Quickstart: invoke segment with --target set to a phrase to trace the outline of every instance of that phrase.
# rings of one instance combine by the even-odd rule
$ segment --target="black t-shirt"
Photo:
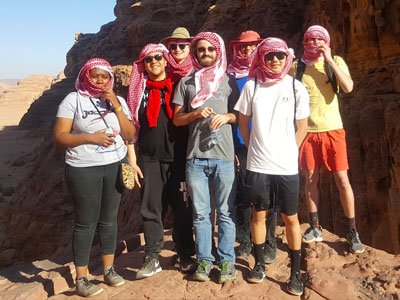
[[[172,162],[174,159],[176,132],[176,128],[168,116],[166,110],[164,96],[164,91],[161,91],[161,105],[157,125],[156,127],[149,127],[147,116],[147,112],[149,89],[146,87],[140,106],[138,113],[140,125],[140,129],[138,139],[138,151],[139,159],[143,161],[163,160]]]

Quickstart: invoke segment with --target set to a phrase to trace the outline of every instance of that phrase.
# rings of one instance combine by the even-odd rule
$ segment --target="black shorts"
[[[246,196],[254,208],[258,211],[268,210],[274,207],[279,211],[289,216],[297,213],[298,207],[299,183],[299,175],[272,175],[254,172],[247,170],[246,173]],[[275,196],[276,197],[271,197],[271,187]]]

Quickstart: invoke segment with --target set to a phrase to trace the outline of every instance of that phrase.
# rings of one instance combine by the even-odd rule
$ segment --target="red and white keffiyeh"
[[[107,85],[108,88],[113,88],[114,82],[114,72],[110,64],[107,60],[100,58],[93,58],[88,60],[81,69],[76,80],[75,85],[76,90],[81,94],[90,97],[99,98],[104,94],[103,90],[96,85],[92,80],[89,73],[92,69],[97,68],[107,71],[110,75],[111,79]]]
[[[212,66],[206,67],[201,66],[197,60],[195,53],[191,51],[191,56],[193,65],[195,72],[195,80],[196,94],[191,104],[194,109],[204,104],[206,100],[213,96],[217,91],[224,77],[226,71],[227,65],[226,52],[224,42],[222,38],[218,34],[210,32],[201,32],[194,37],[191,43],[191,49],[195,49],[196,43],[200,40],[207,40],[216,50],[216,61]]]
[[[256,50],[256,56],[255,56],[249,71],[249,78],[253,78],[256,77],[258,82],[266,84],[273,84],[279,82],[288,72],[292,64],[293,58],[294,58],[293,49],[289,48],[284,40],[277,38],[266,38],[259,44]],[[286,53],[287,56],[285,65],[280,73],[275,73],[266,66],[265,56],[269,53],[273,52],[281,52]]]
[[[330,46],[330,36],[328,32],[324,27],[317,25],[313,25],[308,28],[304,35],[303,40],[303,45],[304,51],[303,55],[301,59],[306,65],[311,65],[319,61],[324,59],[323,55],[319,49],[320,47],[309,41],[309,39],[314,38],[323,39],[328,46]]]
[[[188,55],[181,63],[177,63],[171,53],[169,53],[166,57],[168,64],[168,74],[174,84],[178,83],[181,78],[188,75],[192,72],[193,68],[192,60],[190,56]]]
[[[148,77],[147,73],[144,66],[143,59],[147,56],[153,53],[157,52],[161,52],[166,60],[167,59],[168,51],[166,47],[162,44],[147,44],[142,50],[139,57],[133,64],[132,73],[131,71],[130,80],[128,94],[128,99],[127,103],[130,110],[133,118],[133,122],[138,132],[140,125],[139,126],[138,112],[145,88]]]
[[[239,51],[238,47],[240,47],[240,43],[236,43],[236,44],[232,46],[232,56],[231,54],[232,59],[230,63],[227,68],[227,72],[234,75],[236,79],[242,78],[246,76],[248,76],[250,67],[253,59],[255,56],[255,51],[249,56],[245,56]]]

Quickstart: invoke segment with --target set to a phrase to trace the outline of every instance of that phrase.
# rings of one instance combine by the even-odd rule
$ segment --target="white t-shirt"
[[[107,102],[96,98],[92,98],[94,103],[102,114],[106,121],[108,126],[112,128],[115,136],[114,144],[108,147],[103,147],[96,144],[84,144],[71,148],[67,148],[65,158],[66,163],[74,167],[86,167],[104,165],[110,164],[121,160],[126,156],[127,148],[120,134],[120,126],[115,113],[111,111],[112,107],[107,107]],[[82,95],[76,92],[70,92],[60,104],[58,109],[57,116],[62,118],[73,119],[71,134],[77,135],[82,134],[92,133],[106,128],[104,121],[99,115],[96,109],[88,97]],[[117,97],[126,116],[131,120],[131,115],[125,101],[122,97]]]
[[[255,79],[251,79],[244,86],[240,97],[234,108],[244,115],[252,117],[252,126],[248,150],[247,163],[247,169],[254,172],[275,175],[294,175],[298,173],[298,149],[295,138],[294,114],[296,110],[296,120],[306,119],[310,115],[309,104],[309,96],[306,89],[301,82],[295,80],[296,100],[296,107],[295,107],[293,87],[293,78],[287,74],[279,83],[269,86],[257,83],[256,94],[253,100]]]

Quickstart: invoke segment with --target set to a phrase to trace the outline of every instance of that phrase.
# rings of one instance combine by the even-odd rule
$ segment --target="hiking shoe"
[[[303,242],[306,243],[320,242],[323,241],[322,231],[322,227],[321,226],[313,227],[315,226],[310,226],[305,232],[302,239]]]
[[[176,258],[175,263],[175,267],[180,269],[182,273],[188,273],[193,272],[196,268],[197,264],[195,260],[190,256],[186,255],[180,255],[182,256],[177,255]]]
[[[291,294],[295,295],[300,296],[303,294],[304,290],[304,285],[300,272],[295,272],[297,273],[293,273],[290,278],[287,287],[287,291]]]
[[[100,287],[92,283],[85,277],[80,277],[80,278],[76,280],[76,294],[82,297],[91,297],[97,295],[103,291],[103,288]]]
[[[365,250],[365,248],[360,239],[359,236],[358,232],[355,230],[351,230],[347,235],[347,242],[349,246],[349,251],[353,253],[358,254],[363,253]]]
[[[150,277],[162,271],[162,269],[159,263],[158,257],[154,257],[150,255],[146,255],[144,262],[141,268],[136,274],[136,279],[141,279],[145,278]]]
[[[257,263],[254,268],[250,271],[247,277],[247,281],[251,283],[261,283],[266,276],[266,273],[265,266],[259,263]]]
[[[237,256],[238,258],[242,258],[246,260],[249,258],[251,252],[251,248],[252,248],[250,243],[244,242],[242,243],[241,243],[237,249]]]
[[[205,282],[209,280],[209,276],[211,269],[212,271],[213,266],[212,262],[205,260],[200,260],[198,263],[197,269],[193,275],[193,280],[203,282]]]
[[[236,279],[236,274],[235,263],[233,262],[225,261],[220,264],[220,270],[219,283],[225,283],[229,281],[232,281]]]
[[[276,245],[274,246],[272,246],[268,244],[266,244],[264,250],[264,259],[266,264],[271,264],[275,262],[276,261],[276,257],[277,249]]]
[[[114,268],[115,267],[110,267],[110,268],[105,270],[104,277],[104,281],[107,285],[112,286],[114,287],[123,285],[125,282],[125,281],[121,276],[117,274]]]

